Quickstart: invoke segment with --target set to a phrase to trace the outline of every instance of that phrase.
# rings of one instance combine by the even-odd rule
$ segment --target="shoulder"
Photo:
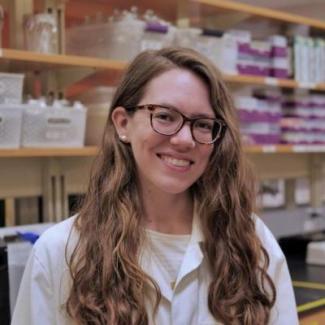
[[[41,246],[46,245],[44,246],[59,245],[66,244],[70,235],[74,232],[74,222],[77,216],[73,216],[63,221],[56,224],[45,231],[40,237],[35,244],[35,247]]]
[[[274,236],[269,229],[261,219],[254,214],[256,233],[260,240],[268,255],[269,259],[268,273],[272,278],[274,280],[281,277],[279,275],[283,273],[288,274],[287,264],[285,256],[282,251],[277,241]]]
[[[71,283],[69,268],[67,264],[66,253],[67,244],[71,242],[70,239],[74,240],[78,238],[74,229],[74,225],[75,217],[71,217],[51,227],[43,233],[34,245],[24,270],[24,274],[21,283],[13,317],[12,324],[68,324],[67,317],[63,307],[69,294]]]
[[[44,263],[48,264],[48,262],[59,262],[63,260],[65,256],[67,247],[70,251],[74,247],[78,238],[78,234],[74,228],[74,222],[77,216],[74,216],[56,224],[45,231],[35,243],[33,249],[33,253],[36,259],[38,259],[40,263]]]
[[[261,218],[256,215],[253,215],[253,219],[255,223],[255,229],[256,233],[265,249],[266,249],[270,257],[281,259],[285,257],[276,239],[272,233],[262,220]]]
[[[271,310],[270,319],[269,324],[298,324],[297,312],[294,294],[290,275],[285,256],[272,233],[260,218],[254,215],[256,232],[268,254],[269,258],[269,263],[267,271],[273,282],[276,292],[276,299],[275,304]]]

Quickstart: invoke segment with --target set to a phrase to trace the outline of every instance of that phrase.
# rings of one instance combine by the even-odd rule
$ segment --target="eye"
[[[205,132],[214,130],[213,129],[213,125],[214,125],[213,121],[207,120],[197,120],[195,124],[195,128],[199,130],[200,131]]]
[[[154,113],[153,117],[158,121],[161,122],[174,122],[175,120],[175,114],[170,113],[170,112],[165,111],[161,112],[163,111]]]

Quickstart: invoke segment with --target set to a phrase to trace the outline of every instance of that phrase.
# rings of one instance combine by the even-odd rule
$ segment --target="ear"
[[[131,117],[129,115],[126,111],[124,107],[119,106],[114,109],[112,113],[112,121],[114,125],[116,131],[119,137],[123,142],[127,142],[128,136],[128,130],[130,125],[130,121]]]

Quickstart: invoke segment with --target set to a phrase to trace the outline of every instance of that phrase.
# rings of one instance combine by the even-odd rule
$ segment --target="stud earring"
[[[119,137],[122,142],[129,142],[127,140],[127,136],[126,135],[123,135],[119,136]]]

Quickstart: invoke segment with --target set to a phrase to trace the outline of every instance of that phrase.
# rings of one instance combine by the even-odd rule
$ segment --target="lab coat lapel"
[[[187,275],[198,268],[201,264],[203,260],[204,256],[200,245],[203,241],[203,235],[200,226],[199,217],[194,207],[194,212],[192,226],[192,232],[190,242],[186,251],[176,283],[176,285]]]
[[[161,265],[159,259],[154,256],[151,252],[149,248],[145,248],[142,253],[139,260],[139,263],[143,271],[153,279],[155,280],[159,287],[162,295],[164,297],[171,302],[173,297],[173,291],[170,285],[168,275],[164,269]],[[151,289],[155,289],[154,288],[151,284]]]

